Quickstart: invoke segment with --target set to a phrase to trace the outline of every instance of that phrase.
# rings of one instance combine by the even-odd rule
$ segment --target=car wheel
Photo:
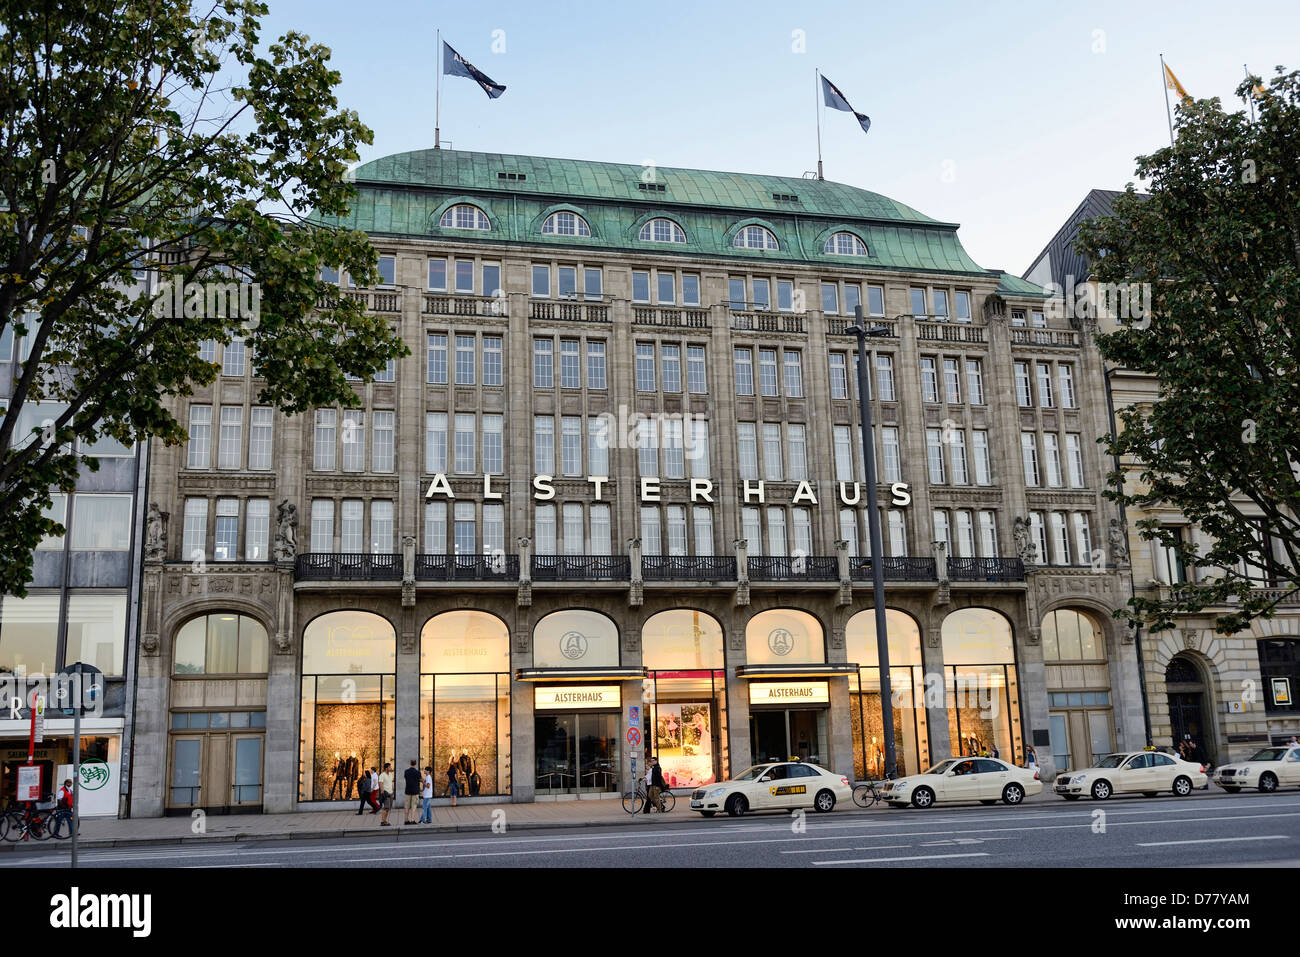
[[[929,808],[934,802],[935,797],[933,791],[927,787],[917,787],[912,794],[911,802],[914,807],[921,808]]]
[[[1112,788],[1109,782],[1105,780],[1097,780],[1092,787],[1091,794],[1094,800],[1107,800],[1112,794]]]
[[[998,801],[995,799],[989,799],[987,800],[980,800],[979,804],[987,806],[995,805]]]
[[[1266,772],[1260,776],[1258,789],[1262,793],[1271,793],[1277,790],[1278,785],[1278,781],[1275,775],[1270,772]]]
[[[819,812],[825,813],[833,810],[836,802],[834,794],[829,790],[823,789],[816,794],[814,801],[814,808]]]
[[[743,815],[748,809],[748,803],[744,796],[739,794],[734,794],[726,800],[725,809],[729,816],[737,817]]]
[[[1025,795],[1023,787],[1015,783],[1007,785],[1004,789],[1002,799],[1007,805],[1019,805],[1024,799]]]
[[[1191,780],[1185,776],[1179,776],[1174,781],[1172,790],[1175,795],[1180,796],[1187,796],[1193,790]]]
[[[714,811],[700,811],[701,815],[706,818],[711,818],[715,816],[716,812]]]
[[[1225,792],[1234,794],[1240,792],[1241,788],[1238,786],[1224,786],[1223,789]]]

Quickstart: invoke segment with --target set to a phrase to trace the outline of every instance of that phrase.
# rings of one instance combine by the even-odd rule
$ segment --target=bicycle
[[[633,815],[643,810],[648,799],[648,794],[643,784],[638,784],[634,792],[624,794],[622,800],[624,810]],[[675,797],[671,791],[665,788],[660,790],[660,796],[663,806],[661,810],[665,813],[672,811],[675,806]]]
[[[11,809],[4,814],[6,824],[2,831],[4,840],[13,843],[30,838],[44,840],[51,836],[52,830],[50,826],[51,820],[58,813],[55,808],[29,807],[25,810]],[[70,821],[67,829],[70,837]]]
[[[852,795],[854,803],[860,807],[870,807],[883,799],[877,788],[877,782],[868,781],[854,786]]]

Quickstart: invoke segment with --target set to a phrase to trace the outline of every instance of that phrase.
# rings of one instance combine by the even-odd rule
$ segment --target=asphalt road
[[[273,868],[280,867],[648,867],[841,868],[864,867],[1095,867],[1300,866],[1300,791],[1271,795],[1212,795],[1089,802],[1038,801],[1017,807],[958,806],[929,809],[841,809],[827,815],[775,813],[706,820],[679,806],[670,816],[632,819],[626,825],[494,833],[486,831],[387,842],[362,838],[327,841],[254,841],[226,844],[92,849],[78,855],[83,867]],[[0,868],[66,868],[70,853],[47,848],[4,856]]]

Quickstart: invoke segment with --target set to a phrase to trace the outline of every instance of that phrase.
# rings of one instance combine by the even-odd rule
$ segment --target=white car
[[[1177,796],[1187,796],[1195,789],[1206,787],[1209,779],[1202,764],[1185,761],[1172,755],[1152,750],[1135,752],[1113,753],[1101,759],[1095,766],[1080,770],[1064,772],[1055,779],[1054,789],[1057,794],[1070,801],[1087,795],[1102,801],[1118,793],[1141,793],[1149,797],[1168,791]]]
[[[1009,805],[1019,805],[1025,797],[1041,793],[1042,785],[1038,771],[1015,766],[999,759],[979,757],[965,757],[945,760],[925,772],[885,783],[881,799],[895,808],[910,805],[919,808],[928,808],[937,802],[976,801],[990,805],[1000,800]]]
[[[832,811],[837,801],[850,801],[852,789],[848,778],[815,765],[801,762],[778,762],[752,766],[729,780],[708,785],[697,789],[691,795],[690,808],[706,817],[713,817],[720,809],[732,816],[738,816],[750,811],[804,808],[811,807],[820,812]]]
[[[1300,786],[1300,745],[1266,747],[1255,753],[1249,760],[1223,766],[1217,769],[1214,777],[1215,783],[1230,793],[1236,793],[1245,788],[1256,788],[1263,793],[1270,793],[1281,787]]]

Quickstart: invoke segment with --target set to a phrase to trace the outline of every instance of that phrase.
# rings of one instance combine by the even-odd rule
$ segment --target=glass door
[[[202,736],[172,738],[172,778],[169,793],[169,804],[173,806],[198,806],[201,802],[202,774],[201,770],[202,746]]]
[[[573,714],[552,714],[538,714],[535,727],[536,757],[536,788],[539,793],[560,793],[575,788],[577,765],[577,716]]]
[[[750,716],[751,734],[751,753],[753,763],[786,760],[789,754],[789,741],[787,737],[786,718],[786,711],[753,711]]]
[[[236,736],[233,741],[232,793],[231,804],[236,805],[260,804],[262,800],[263,738],[260,734],[255,736]]]
[[[577,715],[579,768],[578,775],[578,786],[580,790],[593,791],[614,791],[618,790],[619,722],[619,713],[585,713]]]
[[[1066,715],[1052,712],[1049,716],[1050,735],[1053,763],[1057,771],[1072,770]]]

